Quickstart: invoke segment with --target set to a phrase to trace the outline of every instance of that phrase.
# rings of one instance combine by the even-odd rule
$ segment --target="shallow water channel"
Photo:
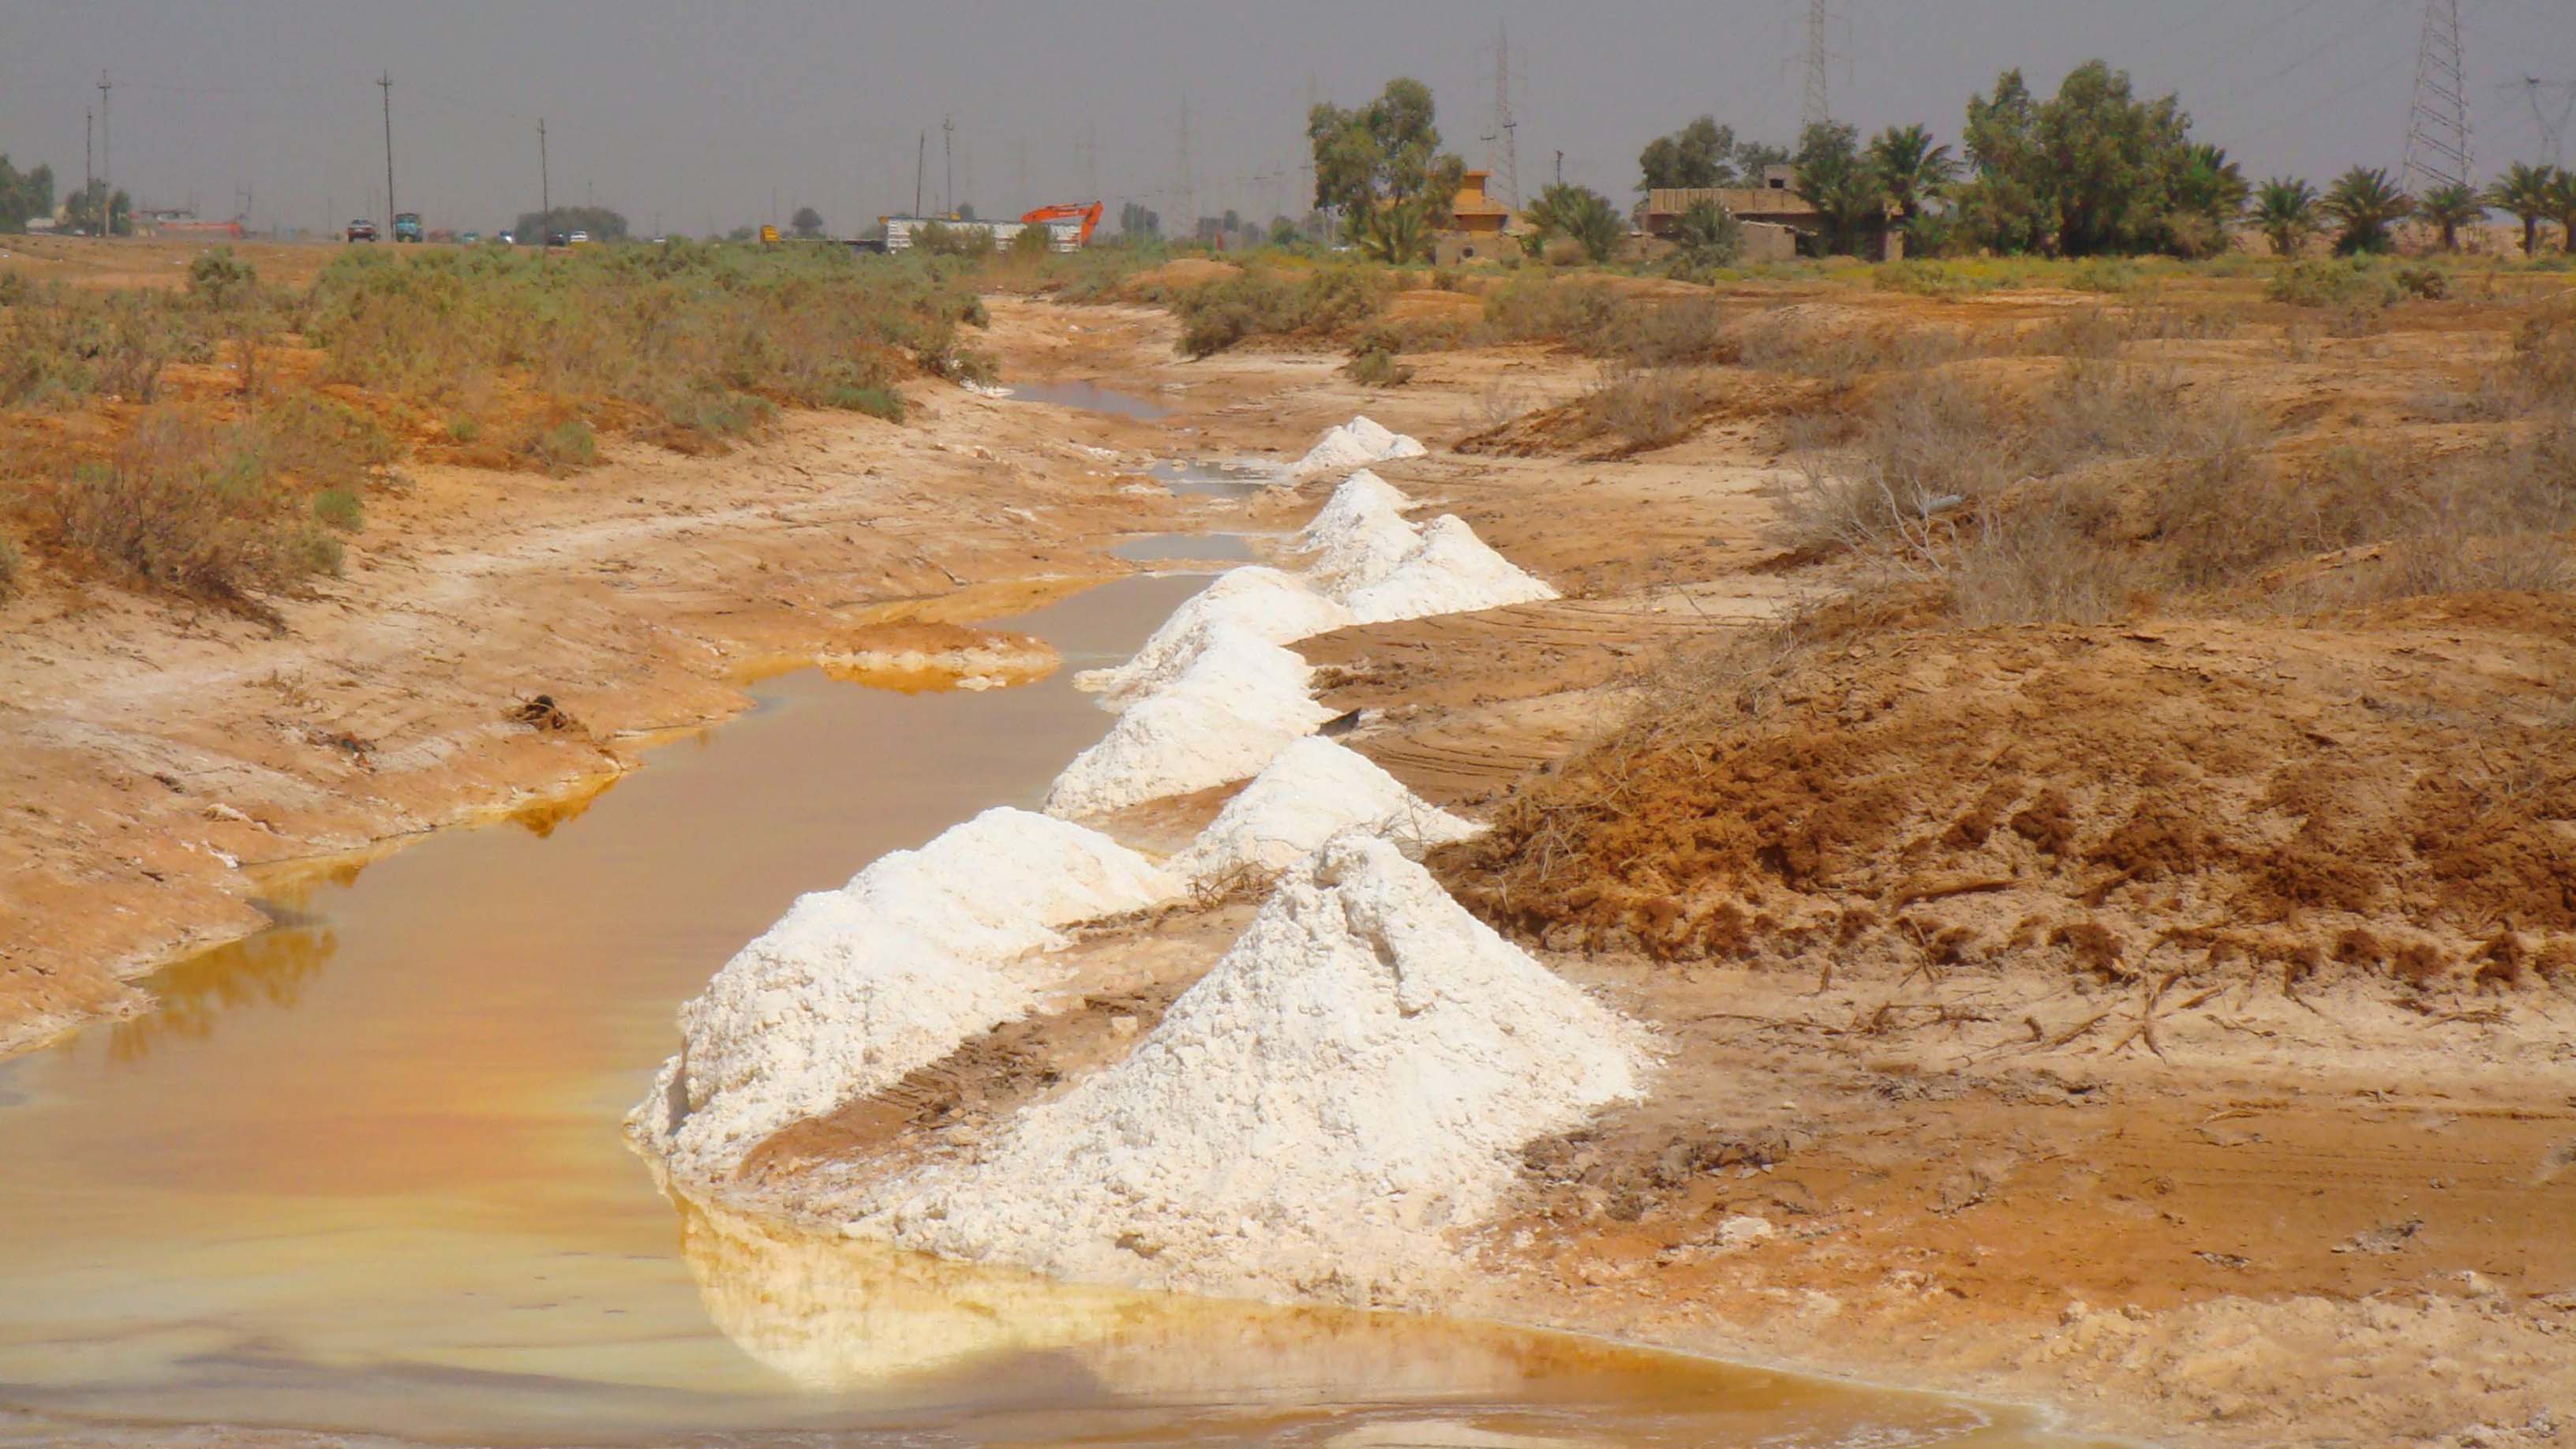
[[[903,695],[799,673],[761,684],[753,713],[653,751],[647,767],[579,807],[432,837],[370,865],[276,894],[274,929],[163,971],[157,1010],[0,1065],[0,1442],[184,1422],[334,1429],[477,1443],[756,1442],[822,1428],[849,1444],[1422,1444],[1432,1421],[1587,1445],[2025,1443],[2025,1422],[1946,1399],[1869,1391],[1496,1327],[1075,1289],[751,1225],[663,1200],[617,1125],[675,1039],[673,1008],[802,891],[838,885],[865,862],[996,803],[1034,804],[1055,771],[1108,723],[1069,675],[1123,655],[1204,579],[1148,576],[1108,585],[1005,625],[1051,639],[1066,667],[1046,683],[1001,692]]]

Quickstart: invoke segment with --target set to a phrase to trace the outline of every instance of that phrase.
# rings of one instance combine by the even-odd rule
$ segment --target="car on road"
[[[570,234],[569,243],[575,246],[586,245],[590,243],[592,239],[587,231],[577,230]]]
[[[397,243],[423,243],[425,236],[425,228],[421,217],[418,213],[406,212],[397,214],[393,220],[393,240]]]
[[[469,230],[462,233],[458,238],[459,244],[468,245],[478,244],[482,239],[479,231]]]
[[[497,239],[499,244],[507,246],[514,246],[518,244],[518,238],[515,231],[506,230],[499,233]]]
[[[377,229],[371,220],[352,220],[345,229],[345,240],[352,243],[363,242],[373,243],[378,239]]]

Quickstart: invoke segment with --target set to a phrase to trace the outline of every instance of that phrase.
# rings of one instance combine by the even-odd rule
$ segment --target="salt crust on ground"
[[[1166,863],[1173,872],[1193,881],[1217,880],[1244,869],[1266,874],[1286,870],[1342,830],[1358,827],[1412,852],[1475,835],[1480,827],[1427,804],[1375,763],[1329,739],[1312,735],[1291,744],[1233,799],[1187,849]]]
[[[1055,780],[1043,807],[1053,816],[1086,816],[1229,783],[1256,775],[1280,750],[1333,716],[1308,693],[1309,665],[1296,653],[1242,629],[1219,625],[1204,648],[1176,679],[1130,705],[1103,739],[1077,756]]]
[[[1014,959],[1060,942],[1054,927],[1150,905],[1180,892],[1178,879],[1099,833],[1025,811],[998,807],[948,830],[918,850],[892,852],[864,868],[845,888],[803,895],[771,929],[742,949],[679,1014],[684,1043],[628,1118],[629,1133],[683,1172],[727,1163],[780,1127],[883,1088],[968,1038],[1026,1010],[1044,987],[1043,972]]]
[[[1076,688],[1098,693],[1105,708],[1120,709],[1174,681],[1204,653],[1219,631],[1233,629],[1273,643],[1284,643],[1351,624],[1349,612],[1299,579],[1275,569],[1251,566],[1229,570],[1177,608],[1130,660],[1115,667],[1083,672],[1075,677]]]
[[[1372,463],[1421,456],[1427,451],[1417,439],[1393,432],[1363,415],[1326,431],[1309,452],[1288,470],[1291,476],[1303,476],[1365,467]]]
[[[1644,1064],[1638,1032],[1475,920],[1390,843],[1349,831],[1291,869],[1240,939],[1126,1059],[1023,1113],[979,1160],[934,1165],[883,1187],[851,1230],[958,1257],[1015,1264],[1062,1278],[1208,1291],[1299,1292],[1359,1301],[1396,1293],[1453,1260],[1445,1232],[1480,1221],[1515,1178],[1515,1150],[1637,1092]]]
[[[1483,542],[1463,520],[1445,514],[1424,528],[1420,547],[1377,582],[1345,592],[1340,597],[1362,623],[1377,623],[1559,598],[1556,590],[1519,568]]]

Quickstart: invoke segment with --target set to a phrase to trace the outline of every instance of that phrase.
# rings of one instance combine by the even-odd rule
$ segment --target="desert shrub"
[[[1252,271],[1178,295],[1172,302],[1182,322],[1181,350],[1190,357],[1206,357],[1256,336],[1329,337],[1368,320],[1378,313],[1393,285],[1385,273],[1353,267],[1331,267],[1297,275]]]
[[[1381,387],[1396,387],[1410,381],[1414,371],[1399,360],[1395,346],[1380,339],[1364,345],[1354,352],[1347,369],[1352,378],[1366,386]]]
[[[2149,572],[2143,561],[2103,545],[2088,500],[2060,485],[2041,488],[2031,497],[2013,499],[1981,511],[1973,525],[1959,529],[1955,555],[1947,571],[1953,611],[1968,626],[2049,622],[2094,625],[2121,616],[2136,595],[2148,590]]]
[[[1594,430],[1615,436],[1630,448],[1641,449],[1665,446],[1687,437],[1696,428],[1702,399],[1695,375],[1682,368],[1617,366],[1608,371],[1598,385],[1578,401],[1579,412]]]
[[[2364,258],[2342,259],[2302,259],[2277,268],[2266,285],[2266,295],[2271,301],[2315,308],[2384,307],[2398,301],[2403,291],[2386,269]]]
[[[2097,257],[2087,259],[2077,264],[2068,275],[2066,285],[2073,290],[2097,293],[2124,293],[2134,290],[2141,284],[2142,274],[2136,265],[2128,262]]]
[[[863,387],[852,386],[827,395],[824,400],[827,406],[858,412],[892,422],[901,422],[906,414],[906,405],[901,394],[889,388],[878,386]]]
[[[69,551],[155,586],[223,602],[264,617],[272,612],[257,597],[286,588],[315,573],[337,571],[341,546],[318,528],[241,428],[221,428],[195,415],[158,410],[146,415],[110,462],[82,464],[54,482],[49,499],[56,542]]]
[[[255,269],[228,247],[217,247],[198,256],[191,262],[188,273],[188,289],[191,295],[213,310],[224,311],[249,301],[256,293],[258,282]]]
[[[2129,329],[2099,306],[2091,306],[2058,315],[2034,331],[2026,341],[2026,351],[2073,358],[2102,359],[2116,355],[2129,336]]]
[[[0,534],[0,600],[5,600],[15,595],[20,589],[23,569],[23,555],[15,540],[6,534]]]
[[[2398,290],[2409,296],[2426,300],[2441,300],[2449,295],[2449,275],[2441,266],[2427,263],[2400,264],[2391,271],[2391,280]]]
[[[558,474],[589,465],[596,461],[597,449],[596,432],[586,420],[576,418],[564,421],[534,434],[528,445],[528,452],[545,471]]]
[[[1545,276],[1518,276],[1485,296],[1482,325],[1487,338],[1498,343],[1544,342],[1563,343],[1582,351],[1593,351],[1594,340],[1606,334],[1621,305],[1612,288],[1597,282],[1555,283]]]
[[[354,532],[363,525],[363,507],[357,491],[346,486],[334,486],[313,495],[311,509],[315,519],[326,526],[346,532]]]
[[[461,413],[450,416],[445,425],[445,433],[451,441],[462,444],[474,442],[481,435],[481,425],[478,419],[469,414]]]
[[[1908,259],[1882,265],[1874,270],[1873,286],[1879,290],[1938,297],[1958,296],[1991,289],[1999,284],[1995,278],[1970,273],[1962,268],[1939,262]]]
[[[1713,296],[1650,300],[1621,297],[1608,285],[1589,282],[1552,283],[1543,277],[1515,280],[1487,296],[1477,340],[1493,343],[1547,342],[1632,367],[1653,368],[1730,363],[1740,359],[1743,347],[1737,322],[1724,303]]]
[[[98,294],[47,284],[27,287],[19,301],[0,315],[0,406],[51,406],[90,396],[109,396],[146,403],[155,397],[161,373],[170,363],[204,361],[213,356],[213,336],[201,311],[171,293],[136,289]]]

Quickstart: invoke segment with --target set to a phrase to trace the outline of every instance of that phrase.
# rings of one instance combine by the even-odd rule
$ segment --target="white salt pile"
[[[1350,422],[1327,430],[1309,452],[1288,470],[1292,477],[1359,468],[1378,462],[1421,456],[1427,451],[1419,441],[1407,435],[1397,434],[1363,415],[1354,417]]]
[[[1213,880],[1244,869],[1267,873],[1285,870],[1345,829],[1357,828],[1415,851],[1472,836],[1479,827],[1424,802],[1374,762],[1328,739],[1311,735],[1290,745],[1231,801],[1187,849],[1166,863],[1175,873],[1192,880]]]
[[[1420,546],[1380,580],[1338,595],[1360,622],[1376,623],[1559,598],[1557,591],[1523,570],[1482,542],[1464,520],[1445,514],[1424,528]]]
[[[1316,587],[1336,594],[1375,584],[1394,571],[1421,543],[1421,530],[1401,516],[1410,501],[1391,485],[1363,468],[1344,481],[1314,518],[1291,541],[1297,551],[1310,555],[1305,575]]]
[[[1103,739],[1076,757],[1054,781],[1044,807],[1049,814],[1068,817],[1092,815],[1253,777],[1293,740],[1308,734],[1333,713],[1314,702],[1307,689],[1311,668],[1295,653],[1245,630],[1219,625],[1187,668],[1166,684],[1130,704]]]
[[[1073,1279],[1240,1292],[1335,1289],[1356,1298],[1399,1291],[1448,1259],[1444,1230],[1479,1222],[1515,1179],[1514,1151],[1638,1090],[1643,1058],[1635,1030],[1472,918],[1390,843],[1346,832],[1291,870],[1241,938],[1128,1058],[1028,1111],[979,1160],[929,1168],[890,1187],[856,1228],[952,1256],[1006,1262]]]
[[[1041,971],[1013,966],[1014,958],[1060,942],[1053,927],[1142,907],[1179,893],[1177,879],[1099,833],[1021,810],[996,808],[947,831],[917,851],[896,851],[871,864],[842,889],[803,895],[771,929],[742,949],[679,1014],[684,1043],[628,1118],[629,1133],[684,1175],[712,1172],[784,1125],[885,1087],[976,1033],[1026,1011],[1044,985]]]
[[[1203,654],[1221,631],[1235,630],[1272,643],[1285,643],[1352,623],[1349,612],[1301,580],[1278,570],[1257,566],[1231,569],[1180,606],[1129,661],[1111,668],[1083,672],[1075,677],[1076,688],[1099,693],[1104,706],[1118,710],[1173,682]]]

